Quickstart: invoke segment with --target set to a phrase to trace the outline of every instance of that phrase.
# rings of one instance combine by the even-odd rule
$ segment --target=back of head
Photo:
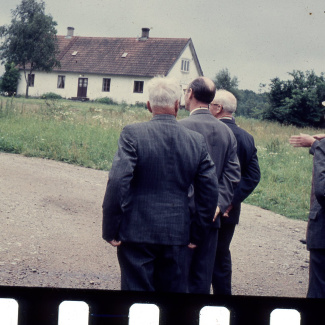
[[[153,109],[158,108],[175,108],[175,102],[179,100],[181,95],[180,87],[176,80],[172,78],[160,77],[155,77],[148,82],[149,101],[151,106]]]
[[[236,111],[237,105],[237,100],[235,96],[230,92],[226,90],[220,89],[221,90],[217,90],[214,98],[212,102],[215,104],[223,105],[222,106],[224,111],[228,113],[232,114]]]
[[[204,77],[200,77],[195,79],[189,84],[188,88],[191,88],[195,99],[200,102],[207,104],[210,104],[213,99],[215,95],[216,89],[216,87],[214,83],[211,79]]]

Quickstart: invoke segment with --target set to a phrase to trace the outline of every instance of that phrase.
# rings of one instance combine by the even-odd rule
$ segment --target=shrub
[[[101,97],[103,98],[99,98],[95,99],[95,102],[98,103],[110,105],[116,105],[117,103],[110,98],[108,97]]]
[[[44,94],[40,97],[43,99],[62,99],[62,96],[52,92],[49,92]]]

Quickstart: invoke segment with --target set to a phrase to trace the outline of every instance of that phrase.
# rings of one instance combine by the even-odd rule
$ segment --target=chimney
[[[72,38],[74,35],[74,27],[67,27],[67,33],[66,38]]]
[[[149,38],[149,34],[150,28],[142,28],[142,34],[141,39],[144,40],[148,39]]]

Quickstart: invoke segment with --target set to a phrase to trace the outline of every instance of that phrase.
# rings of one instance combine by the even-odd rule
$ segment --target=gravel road
[[[101,239],[101,206],[108,176],[108,172],[89,169],[54,161],[36,158],[29,158],[19,155],[0,153],[0,215],[1,219],[0,256],[0,285],[75,288],[91,288],[119,290],[119,269],[115,249]],[[309,254],[300,240],[305,238],[306,222],[293,220],[260,208],[244,204],[240,223],[237,227],[231,247],[233,260],[233,294],[244,295],[290,297],[305,297],[308,283],[308,266]]]

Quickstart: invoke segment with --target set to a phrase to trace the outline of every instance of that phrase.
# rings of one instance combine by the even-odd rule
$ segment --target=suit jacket
[[[190,116],[179,121],[180,124],[191,130],[198,132],[203,135],[207,143],[208,150],[215,165],[215,169],[219,184],[219,197],[217,203],[223,213],[228,207],[232,201],[235,186],[240,181],[240,167],[237,155],[237,143],[234,135],[228,127],[217,119],[206,109],[201,109],[193,112]],[[219,217],[214,225],[216,227],[220,227]],[[195,193],[198,191],[195,188]]]
[[[233,208],[230,212],[228,218],[222,218],[223,223],[238,224],[239,220],[241,204],[253,191],[259,183],[261,175],[260,174],[260,170],[258,162],[257,151],[255,145],[253,136],[243,129],[237,126],[234,119],[224,118],[219,119],[228,126],[234,134],[236,138],[237,142],[237,155],[240,163],[241,169],[241,177],[240,181],[235,190],[232,202]]]
[[[325,139],[319,141],[315,141],[310,151],[311,154],[314,154],[313,171],[313,182],[311,198],[311,204],[308,223],[307,232],[307,249],[325,249]]]
[[[170,245],[186,245],[190,242],[197,244],[205,235],[212,222],[215,209],[215,202],[218,195],[218,186],[214,171],[214,165],[208,153],[204,139],[201,135],[190,131],[178,124],[174,116],[170,115],[155,115],[151,121],[126,126],[121,133],[118,145],[118,150],[113,160],[103,204],[103,238],[108,241],[114,239],[129,242]],[[199,215],[191,225],[188,204],[188,189],[192,182],[200,189],[195,198]]]

